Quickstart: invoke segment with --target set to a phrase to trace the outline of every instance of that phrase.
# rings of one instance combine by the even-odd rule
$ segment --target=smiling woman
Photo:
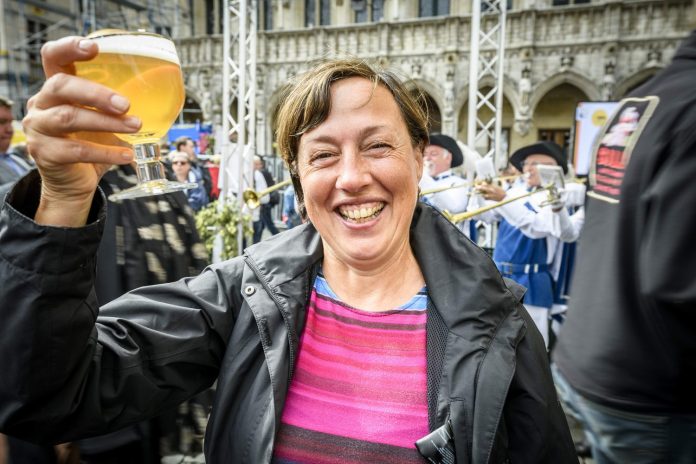
[[[358,61],[324,62],[293,82],[279,110],[278,145],[289,168],[306,223],[247,248],[243,256],[215,265],[196,277],[169,284],[138,289],[100,309],[96,318],[91,264],[104,218],[103,198],[91,182],[106,161],[128,162],[106,136],[99,143],[82,141],[76,132],[130,130],[120,122],[125,108],[116,110],[109,103],[116,95],[102,87],[61,73],[61,85],[47,85],[34,97],[25,124],[40,172],[20,180],[0,210],[1,290],[0,317],[13,323],[0,325],[3,350],[22,354],[22,364],[0,355],[0,430],[36,441],[64,440],[121,427],[180,402],[217,381],[216,398],[206,435],[206,462],[297,463],[428,462],[577,462],[563,413],[557,400],[542,340],[520,302],[524,289],[502,279],[489,257],[435,210],[418,202],[417,184],[423,170],[422,151],[428,141],[426,117],[397,78]],[[89,59],[94,50],[81,48],[79,37],[51,43],[43,53],[48,76],[75,60]],[[72,102],[79,124],[56,125],[55,111],[64,111],[66,102]],[[65,219],[64,206],[86,213]]]

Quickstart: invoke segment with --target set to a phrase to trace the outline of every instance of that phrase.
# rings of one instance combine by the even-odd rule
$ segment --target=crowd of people
[[[115,105],[115,91],[69,74],[73,62],[93,58],[97,47],[74,36],[47,44],[42,51],[47,78],[63,85],[46,85],[31,99],[25,123],[30,158],[5,151],[12,102],[0,99],[0,172],[4,197],[0,211],[0,277],[3,281],[0,334],[0,427],[12,449],[71,456],[73,442],[88,463],[105,463],[122,453],[156,457],[166,433],[158,428],[184,409],[206,418],[206,462],[427,462],[438,463],[491,462],[572,463],[578,460],[565,413],[581,421],[596,463],[684,463],[696,461],[696,406],[692,374],[696,351],[696,288],[690,238],[696,235],[696,220],[687,213],[695,197],[696,31],[682,44],[668,67],[622,102],[601,135],[609,134],[629,111],[636,121],[622,138],[600,136],[586,183],[567,178],[559,184],[545,185],[541,173],[568,175],[567,153],[553,142],[540,141],[514,151],[509,162],[521,173],[518,181],[471,183],[455,173],[464,160],[460,145],[449,135],[428,133],[427,115],[396,75],[355,60],[327,60],[294,79],[278,111],[277,145],[293,184],[281,194],[286,232],[279,234],[270,216],[271,196],[262,197],[254,218],[254,242],[239,257],[207,267],[191,215],[212,198],[192,140],[179,139],[168,159],[175,179],[198,182],[199,189],[133,201],[107,202],[104,195],[133,184],[132,153],[109,136],[138,130],[124,121],[127,107]],[[474,243],[477,221],[498,223],[498,238],[491,257]],[[276,183],[258,156],[254,161],[253,186],[259,192]],[[69,104],[80,124],[59,124],[54,113]],[[555,344],[550,322],[559,312],[568,313]],[[472,219],[453,224],[447,216],[470,211]],[[77,132],[101,133],[87,142]],[[80,149],[63,151],[66,138]],[[264,226],[272,236],[261,241]]]

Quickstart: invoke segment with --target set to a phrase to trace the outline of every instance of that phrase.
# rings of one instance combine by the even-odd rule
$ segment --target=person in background
[[[696,217],[693,213],[696,191],[696,32],[694,29],[677,50],[668,66],[621,101],[613,119],[609,120],[600,136],[615,133],[614,126],[623,127],[624,137],[604,137],[594,153],[586,205],[587,221],[578,245],[578,254],[567,318],[553,354],[554,374],[562,399],[584,426],[594,459],[598,464],[619,463],[696,463],[696,265]],[[638,118],[629,135],[625,133],[625,114],[633,114]],[[692,17],[696,20],[696,2],[692,3]]]
[[[532,196],[506,204],[476,217],[487,222],[500,221],[493,259],[502,274],[527,287],[524,303],[548,345],[549,337],[551,310],[556,299],[554,291],[563,259],[563,243],[577,241],[584,219],[583,210],[570,214],[563,198],[558,198],[551,204],[547,204],[548,194],[544,191],[539,191]],[[524,173],[526,184],[523,188],[511,188],[507,190],[494,184],[479,184],[472,206],[476,207],[502,201],[539,189],[541,185],[537,165],[559,166],[567,173],[567,160],[562,148],[553,142],[541,141],[518,149],[512,155],[509,160],[518,170]],[[584,189],[578,184],[569,188],[582,191],[572,196],[583,198]],[[481,198],[490,202],[480,203]]]
[[[418,182],[423,172],[423,150],[428,143],[427,116],[407,88],[393,73],[374,70],[361,60],[328,60],[296,78],[278,112],[277,144],[290,172],[305,223],[247,248],[244,255],[209,267],[197,277],[136,289],[100,308],[93,292],[94,255],[105,219],[103,198],[95,188],[108,163],[127,164],[132,151],[108,142],[105,133],[138,131],[138,120],[124,120],[129,101],[103,86],[68,75],[74,61],[94,58],[96,45],[72,36],[43,46],[42,54],[47,76],[63,85],[45,85],[33,99],[25,125],[37,169],[14,186],[0,209],[0,280],[0,300],[14,303],[0,306],[0,334],[0,430],[42,442],[118,428],[177,404],[216,382],[216,397],[206,435],[206,463],[215,464],[235,461],[255,463],[324,462],[498,462],[577,463],[570,434],[556,395],[542,339],[521,303],[523,288],[502,278],[488,256],[432,207],[418,202]],[[80,125],[56,125],[55,111],[72,104]],[[92,131],[103,137],[92,145],[74,137],[74,131]],[[62,150],[66,136],[81,149]],[[39,316],[49,313],[51,323],[42,323]],[[6,354],[22,355],[21,365]]]
[[[279,232],[272,217],[272,208],[280,203],[280,194],[277,190],[268,194],[268,202],[260,204],[260,217],[262,225],[262,229],[267,228],[272,235],[276,235]],[[271,187],[277,183],[267,168],[264,157],[258,157],[260,161],[260,171],[266,182],[267,187]],[[257,162],[256,157],[254,161],[255,167]]]
[[[296,204],[296,198],[294,188],[294,186],[290,185],[283,191],[283,211],[282,215],[283,221],[287,228],[289,229],[301,224],[301,219],[297,211]]]
[[[197,187],[186,189],[186,195],[189,204],[194,211],[198,211],[210,202],[206,192],[205,187],[192,170],[189,157],[186,153],[175,151],[169,154],[169,158],[172,168],[174,177],[177,181],[185,183],[190,182],[197,182]]]
[[[270,202],[270,198],[269,195],[264,195],[259,198],[259,206],[251,210],[253,230],[253,243],[257,243],[261,240],[265,224],[263,216],[264,212],[264,206]],[[254,189],[257,192],[267,189],[269,186],[263,173],[264,165],[262,158],[256,154],[253,159],[254,167],[253,173]]]
[[[425,169],[424,174],[419,184],[421,191],[449,187],[458,187],[424,195],[421,200],[441,211],[445,210],[453,214],[464,212],[467,208],[470,188],[466,186],[467,182],[461,177],[455,174],[451,169],[461,166],[464,161],[464,156],[457,142],[451,137],[444,134],[431,133],[429,137],[430,143],[425,149],[424,154]],[[476,241],[476,233],[472,222],[467,220],[456,225],[469,237]]]
[[[192,172],[194,173],[197,183],[203,187],[209,202],[213,197],[213,184],[212,179],[208,170],[198,158],[196,154],[196,150],[194,142],[190,137],[180,137],[175,142],[176,151],[186,153],[188,157]]]
[[[34,167],[22,157],[9,151],[9,149],[14,131],[12,124],[13,121],[12,110],[13,101],[0,96],[0,200],[4,195],[19,178]]]

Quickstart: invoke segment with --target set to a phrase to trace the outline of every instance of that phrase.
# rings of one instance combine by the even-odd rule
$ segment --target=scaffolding
[[[468,126],[467,143],[472,148],[492,159],[496,167],[504,167],[506,161],[501,150],[502,115],[505,38],[505,28],[507,0],[483,0],[472,2],[471,35],[470,67],[469,74]],[[492,80],[493,84],[487,92],[482,92],[480,84]],[[491,118],[483,119],[480,112],[484,107],[492,112]]]
[[[501,151],[502,143],[501,137],[502,129],[504,60],[505,44],[505,29],[507,0],[483,0],[472,2],[470,67],[469,72],[468,127],[467,141],[469,146],[493,161],[493,165],[499,168],[504,167],[507,161],[505,154]],[[482,238],[478,241],[480,246],[489,249],[494,249],[497,234],[496,225],[478,221],[477,227],[483,229]],[[482,82],[493,81],[491,88],[484,93],[480,87]],[[480,111],[485,108],[491,111],[491,117],[484,119]]]
[[[222,157],[220,171],[220,191],[219,208],[223,208],[225,200],[235,192],[240,211],[244,208],[242,194],[245,187],[253,188],[253,174],[252,163],[255,152],[256,134],[256,53],[257,27],[256,0],[228,0],[223,19],[223,82]],[[238,250],[241,255],[243,244],[243,224],[240,220],[238,227]],[[214,252],[214,261],[219,260],[219,244]],[[233,101],[237,101],[236,114],[231,110]]]

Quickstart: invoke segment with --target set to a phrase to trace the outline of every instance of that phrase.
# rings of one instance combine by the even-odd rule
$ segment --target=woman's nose
[[[359,191],[369,184],[371,177],[369,162],[363,158],[360,154],[353,154],[351,153],[343,156],[339,167],[340,171],[337,180],[336,187],[343,190],[354,192]]]

